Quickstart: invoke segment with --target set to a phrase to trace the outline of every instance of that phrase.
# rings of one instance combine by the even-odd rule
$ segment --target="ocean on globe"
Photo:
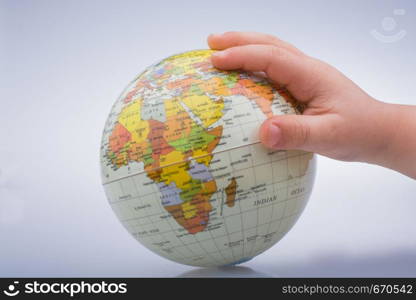
[[[230,265],[244,262],[267,250],[282,238],[294,224],[303,210],[311,192],[315,175],[316,163],[314,154],[301,151],[270,151],[260,144],[258,134],[259,128],[263,121],[274,115],[300,113],[300,106],[285,90],[272,85],[262,76],[240,71],[222,71],[214,68],[210,61],[212,50],[195,50],[172,56],[148,68],[131,82],[112,107],[103,132],[100,157],[104,189],[111,207],[122,224],[142,245],[163,257],[182,264],[205,267]]]

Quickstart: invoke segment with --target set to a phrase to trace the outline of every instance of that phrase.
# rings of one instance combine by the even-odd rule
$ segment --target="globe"
[[[299,114],[302,107],[285,89],[274,86],[263,75],[238,71],[222,71],[214,68],[210,61],[212,50],[195,50],[172,56],[149,67],[129,84],[112,107],[103,131],[100,155],[103,186],[110,205],[118,219],[131,235],[147,248],[163,257],[182,264],[205,267],[230,265],[242,263],[265,251],[281,239],[295,223],[305,206],[311,192],[315,175],[316,161],[313,153],[293,150],[269,151],[260,144],[258,134],[259,127],[263,121],[274,115]]]

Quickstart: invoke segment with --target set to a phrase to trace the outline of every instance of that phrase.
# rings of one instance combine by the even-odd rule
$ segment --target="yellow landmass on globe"
[[[148,122],[141,119],[141,110],[142,100],[137,100],[125,106],[120,113],[118,118],[118,122],[125,127],[127,131],[131,134],[131,140],[138,144],[144,142],[146,142],[149,131],[149,126]]]
[[[186,106],[190,108],[193,113],[201,120],[204,127],[208,127],[220,119],[223,115],[222,110],[223,112],[224,104],[223,99],[215,101],[209,97],[205,95],[194,95],[183,98],[182,97],[182,101]]]

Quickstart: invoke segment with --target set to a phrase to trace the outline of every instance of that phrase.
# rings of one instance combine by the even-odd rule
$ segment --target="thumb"
[[[327,138],[325,127],[325,121],[322,116],[300,115],[283,115],[281,116],[274,116],[265,121],[260,128],[260,141],[267,147],[273,149],[297,149],[309,151],[318,151]]]

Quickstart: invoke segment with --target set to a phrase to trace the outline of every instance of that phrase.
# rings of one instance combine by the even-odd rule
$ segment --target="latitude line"
[[[299,197],[299,195],[295,195],[297,196],[290,197],[286,199],[281,201],[263,206],[261,207],[263,208],[270,207],[278,204],[287,202],[295,199]],[[172,230],[169,230],[152,234],[148,234],[150,235],[143,236],[143,238],[152,236],[156,236],[165,233],[175,232],[179,230],[177,229],[173,229],[171,226]],[[258,226],[267,224],[270,222],[267,222],[259,224],[257,219],[257,223],[256,226],[253,226],[246,229],[252,229],[257,227]],[[156,224],[154,222],[150,222],[152,223],[149,223],[137,225],[134,227],[140,226]],[[245,210],[244,213],[251,211],[257,210],[257,208],[251,208],[253,209]],[[227,216],[228,217],[239,215],[239,213],[235,213]],[[279,220],[281,219],[277,219],[275,220],[271,220],[274,222]],[[235,233],[240,231],[238,231],[230,233],[231,234]],[[140,219],[139,217],[132,220],[138,219]],[[130,219],[126,221],[133,221]],[[284,219],[284,213],[282,215]],[[123,221],[121,222],[127,222],[125,221],[127,220]],[[209,231],[213,231],[211,230],[206,230]],[[224,236],[226,235],[221,235]]]
[[[290,158],[300,156],[308,155],[310,153],[303,153],[294,155],[288,157],[286,156],[283,158],[275,160],[271,159],[271,160],[272,161],[263,163],[257,164],[254,166],[256,167],[271,164],[274,162],[276,162],[284,160],[290,157]],[[153,193],[149,193],[126,199],[123,199],[115,201],[111,201],[111,203],[116,203],[130,200],[134,198],[143,197],[150,195],[152,195],[158,192],[151,192]],[[143,174],[145,172],[141,172],[136,174],[131,174],[127,176],[123,177],[120,177],[120,178],[104,184],[102,185],[108,185],[106,184],[114,183],[126,178],[135,176]],[[245,168],[240,168],[238,169],[239,171],[249,169],[252,167],[247,167]],[[287,180],[283,180],[279,182],[281,182],[285,181]],[[274,182],[274,183],[278,183],[278,182]],[[211,170],[210,170],[211,172],[213,171]]]
[[[298,178],[296,177],[288,180],[284,180],[273,182],[269,183],[271,184],[266,184],[265,187],[281,183]],[[122,220],[120,221],[123,222],[138,219],[143,218],[140,216],[136,217],[134,217]],[[163,213],[154,213],[156,214],[145,215],[148,216],[154,216],[163,215]],[[258,207],[247,210],[244,211],[246,212],[251,211],[257,209],[257,208]],[[287,188],[286,186],[278,189],[279,190],[281,190]],[[267,207],[271,205],[272,204],[270,204],[262,206],[263,207]],[[120,202],[112,202],[114,203],[110,203],[110,205],[115,204]],[[158,192],[155,192],[150,195],[158,194]],[[134,199],[138,199],[143,197],[135,197]],[[284,201],[278,201],[277,203],[283,202],[287,200],[282,200]],[[287,199],[291,199],[294,197],[289,197],[291,198],[287,198]],[[256,193],[256,196],[259,194],[255,192],[253,193]],[[228,216],[230,216],[237,215],[235,214],[231,215]],[[238,201],[242,201],[240,200],[238,199]]]
[[[186,160],[175,162],[154,168],[148,171],[153,171],[167,167],[173,166],[174,165],[188,162],[192,160],[195,160],[209,156],[213,156],[220,153],[226,152],[245,147],[254,145],[262,143],[259,141],[257,142],[251,143],[243,145],[232,147],[209,154],[197,156],[190,158]],[[108,181],[102,184],[106,185],[117,181],[137,175],[139,175],[148,172],[145,170],[138,172],[119,177],[119,178]]]

